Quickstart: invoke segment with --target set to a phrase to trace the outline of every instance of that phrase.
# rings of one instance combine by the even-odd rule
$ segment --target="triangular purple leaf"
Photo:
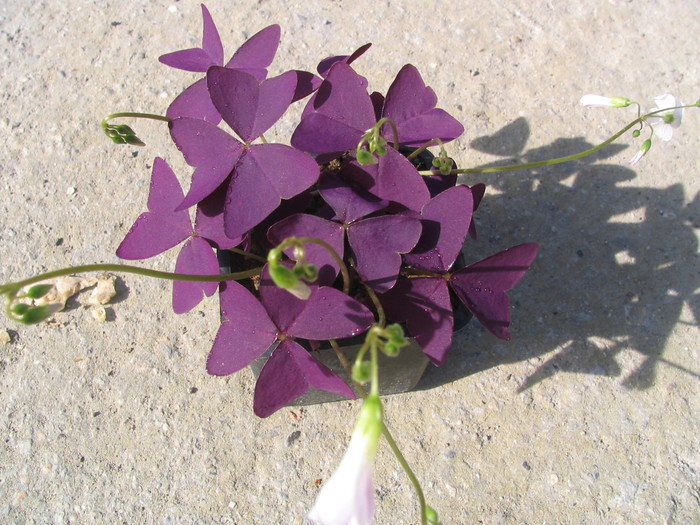
[[[288,199],[300,193],[316,182],[319,174],[319,168],[314,159],[308,155],[289,146],[278,144],[261,144],[251,146],[246,151],[237,166],[230,182],[224,216],[224,220],[226,235],[232,238],[242,235],[265,219],[280,203],[281,199]]]
[[[203,29],[202,47],[178,51],[166,54],[159,57],[160,62],[174,68],[195,72],[205,72],[211,65],[221,65],[223,62],[223,49],[219,34],[211,16],[207,8],[202,3]]]
[[[324,201],[330,205],[339,220],[346,224],[348,224],[382,209],[387,207],[389,203],[365,191],[360,188],[351,186],[338,177],[326,175],[320,179],[318,186],[318,190]]]
[[[192,182],[188,193],[177,209],[183,209],[194,205],[215,191],[230,174],[237,162],[243,150],[243,145],[230,135],[216,126],[205,121],[191,118],[176,118],[169,123],[170,134],[173,140],[189,165],[196,168],[192,176]]]
[[[301,237],[312,236],[327,242],[342,259],[345,235],[343,225],[313,215],[299,213],[289,216],[271,226],[268,230],[268,238],[273,245],[279,245],[286,237]],[[309,243],[305,245],[307,262],[316,266],[319,273],[318,283],[322,285],[332,285],[339,271],[339,265],[329,252],[323,247],[317,244]],[[293,258],[294,249],[290,248],[285,253],[288,257]]]
[[[264,28],[244,42],[228,62],[225,66],[228,68],[242,70],[254,76],[259,81],[265,80],[267,73],[267,67],[271,64],[273,60],[280,42],[281,29],[279,25],[274,24]]]
[[[321,77],[325,78],[333,65],[338,62],[345,62],[346,64],[350,64],[365,53],[371,46],[371,43],[367,43],[359,48],[350,55],[334,56],[328,57],[320,61],[317,67],[317,71]]]
[[[291,144],[299,149],[313,153],[332,153],[345,151],[355,147],[366,130],[372,127],[376,122],[372,105],[362,78],[347,63],[339,62],[332,66],[326,78],[305,108],[303,118],[292,136]]]
[[[471,220],[473,208],[472,192],[469,187],[461,185],[447,189],[435,197],[423,207],[421,214],[423,229],[421,237],[416,247],[408,254],[404,256],[404,263],[433,272],[444,273],[453,265],[465,241]]]
[[[453,273],[450,280],[453,289],[459,298],[482,324],[497,337],[506,340],[510,339],[508,328],[510,321],[510,305],[506,292],[514,287],[524,275],[537,254],[538,245],[534,243],[527,243],[510,248],[464,268]]]
[[[405,215],[388,215],[360,220],[352,224],[348,229],[348,239],[356,259],[357,270],[363,281],[380,293],[388,291],[395,284],[401,264],[401,254],[406,253],[414,248],[421,234],[422,228],[419,220]]]
[[[221,250],[226,250],[240,244],[243,240],[241,236],[234,238],[230,238],[225,235],[224,226],[224,207],[227,188],[225,184],[207,197],[198,203],[195,221],[195,231],[197,235],[209,241],[217,248]]]
[[[464,129],[460,123],[443,110],[435,108],[437,98],[433,90],[425,85],[419,72],[413,65],[407,64],[400,70],[387,93],[382,116],[393,120],[397,127],[400,143],[407,146],[419,146],[435,138],[439,138],[444,142],[450,141],[462,134]],[[390,141],[394,140],[390,126],[384,126],[382,135]]]
[[[216,125],[221,121],[221,117],[211,101],[207,85],[206,78],[202,78],[187,88],[179,95],[175,98],[166,111],[166,116],[172,119],[180,117],[186,117],[204,120]]]
[[[415,278],[407,279],[403,278],[398,280],[395,286],[385,294],[380,295],[380,299],[390,318],[397,322],[405,322],[409,332],[432,362],[439,366],[443,364],[452,344],[454,324],[453,314],[447,282],[441,278]]]
[[[414,210],[419,211],[430,199],[430,195],[424,181],[413,164],[394,149],[389,147],[386,155],[379,157],[377,164],[364,166],[355,161],[348,163],[341,172],[343,178],[355,182],[377,197],[396,202]]]
[[[286,333],[291,336],[315,340],[334,339],[355,336],[365,331],[374,322],[374,315],[363,305],[339,290],[329,287],[323,286],[313,290],[311,296],[305,301],[303,309],[286,329]]]
[[[482,200],[485,193],[486,186],[482,183],[478,183],[470,187],[473,197],[473,212],[475,212]],[[469,228],[469,234],[472,239],[476,240],[477,236],[476,225],[475,227],[474,216],[472,213],[472,216]]]
[[[250,142],[264,133],[279,119],[290,105],[296,86],[296,74],[291,71],[259,83],[255,77],[243,71],[221,67],[211,67],[207,73],[207,83],[212,102],[222,117],[244,142]]]
[[[260,417],[267,417],[308,391],[310,387],[342,395],[354,400],[355,396],[350,387],[325,366],[314,359],[310,353],[293,341],[285,340],[275,349],[263,368],[257,381],[255,389],[254,406],[254,413]]]
[[[182,273],[200,275],[217,275],[219,271],[219,266],[216,255],[207,241],[197,237],[192,237],[183,246],[178,256],[175,269],[175,273]],[[173,309],[176,314],[186,313],[199,304],[204,296],[208,297],[214,294],[218,287],[218,282],[173,281]]]
[[[276,339],[278,330],[259,301],[245,287],[234,281],[222,283],[220,292],[221,310],[224,320],[220,326],[207,361],[207,370],[209,374],[222,376],[233,373],[247,366],[253,361],[262,355]]]
[[[161,253],[175,246],[187,238],[192,232],[192,226],[187,210],[175,211],[183,195],[179,182],[169,165],[162,158],[156,158],[153,165],[148,202],[149,211],[140,215],[131,228],[118,248],[116,253],[120,258],[132,260],[148,258]]]

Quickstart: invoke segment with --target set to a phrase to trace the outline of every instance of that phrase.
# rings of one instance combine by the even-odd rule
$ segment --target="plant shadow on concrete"
[[[637,173],[621,165],[600,163],[627,148],[622,145],[612,145],[577,162],[514,172],[471,176],[465,183],[484,182],[489,186],[476,218],[485,226],[476,244],[469,239],[463,250],[468,264],[488,251],[517,239],[540,243],[540,253],[529,274],[510,294],[513,307],[512,342],[497,341],[475,322],[456,335],[451,356],[442,368],[429,367],[417,389],[429,389],[502,364],[522,361],[541,356],[544,361],[519,386],[521,392],[562,371],[623,378],[623,386],[640,390],[653,386],[657,366],[671,366],[699,379],[700,374],[667,360],[663,354],[673,327],[678,323],[697,324],[700,319],[700,283],[698,243],[695,231],[700,225],[700,193],[687,206],[682,184],[659,188],[628,185]],[[521,117],[492,136],[476,138],[470,145],[477,150],[506,157],[493,166],[564,156],[592,147],[583,138],[559,139],[547,146],[523,151],[530,133],[527,121]],[[641,354],[642,362],[634,370],[623,370],[616,356],[629,350]],[[518,231],[498,237],[487,237],[489,231],[508,232],[508,225],[516,224]],[[682,312],[686,303],[694,319]]]

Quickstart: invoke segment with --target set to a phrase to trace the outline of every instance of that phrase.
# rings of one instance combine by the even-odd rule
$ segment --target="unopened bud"
[[[38,299],[42,297],[48,293],[53,288],[53,284],[42,284],[40,285],[36,285],[29,288],[26,293],[26,296],[32,299]]]
[[[363,149],[358,149],[356,155],[358,162],[362,165],[371,165],[379,163],[377,159],[370,151]]]

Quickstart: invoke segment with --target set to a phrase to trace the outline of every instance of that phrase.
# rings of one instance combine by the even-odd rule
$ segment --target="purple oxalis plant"
[[[254,411],[264,418],[312,388],[354,397],[353,390],[313,355],[319,341],[352,337],[367,331],[385,311],[388,320],[402,323],[434,364],[444,364],[451,346],[455,303],[459,301],[495,336],[509,339],[510,309],[507,293],[522,277],[538,252],[535,244],[522,244],[460,269],[456,262],[468,235],[476,239],[473,215],[485,192],[483,183],[469,187],[409,154],[417,147],[448,143],[464,133],[462,125],[437,105],[437,97],[412,64],[402,67],[385,95],[368,91],[368,82],[351,66],[369,47],[369,43],[349,55],[330,56],[319,63],[317,75],[293,70],[268,78],[267,71],[279,46],[280,27],[271,25],[248,39],[225,65],[220,37],[208,10],[203,5],[203,45],[161,56],[161,63],[207,75],[185,90],[168,108],[170,135],[193,172],[186,194],[166,162],[158,157],[154,163],[147,211],[139,217],[116,252],[121,258],[136,259],[151,257],[184,242],[175,265],[176,272],[211,275],[219,272],[215,250],[239,252],[240,269],[258,276],[246,285],[232,282],[174,282],[172,307],[179,313],[192,309],[219,286],[222,321],[207,361],[208,373],[227,376],[262,358],[266,360],[255,385]],[[300,251],[297,243],[283,251],[288,261],[277,262],[290,271],[310,265],[317,269],[318,280],[307,285],[306,300],[274,285],[268,265],[255,269],[256,259],[264,260],[268,250],[291,239],[314,239]],[[294,101],[309,96],[290,145],[268,143],[263,137]],[[365,142],[375,141],[371,164],[357,154]],[[190,219],[190,207],[196,207],[194,226]],[[235,134],[219,127],[222,120]]]

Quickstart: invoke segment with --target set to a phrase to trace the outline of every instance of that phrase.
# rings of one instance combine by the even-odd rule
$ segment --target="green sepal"
[[[437,513],[432,507],[428,506],[426,506],[426,510],[425,510],[427,522],[431,525],[439,525],[439,518]]]
[[[52,284],[41,284],[33,286],[26,291],[26,296],[32,299],[38,299],[42,297],[52,290],[53,286]]]
[[[36,324],[45,320],[55,313],[61,305],[51,304],[32,307],[25,313],[21,316],[20,321],[25,324]]]
[[[352,379],[360,383],[365,383],[369,381],[371,377],[371,364],[367,361],[356,361],[352,368]]]
[[[363,149],[359,149],[356,154],[356,158],[361,165],[371,165],[379,163],[377,159],[370,151]]]
[[[145,146],[145,143],[135,135],[126,135],[124,139],[127,144],[138,146]]]
[[[10,310],[13,314],[20,316],[24,315],[30,308],[30,306],[26,304],[22,303],[17,303],[12,306]]]

